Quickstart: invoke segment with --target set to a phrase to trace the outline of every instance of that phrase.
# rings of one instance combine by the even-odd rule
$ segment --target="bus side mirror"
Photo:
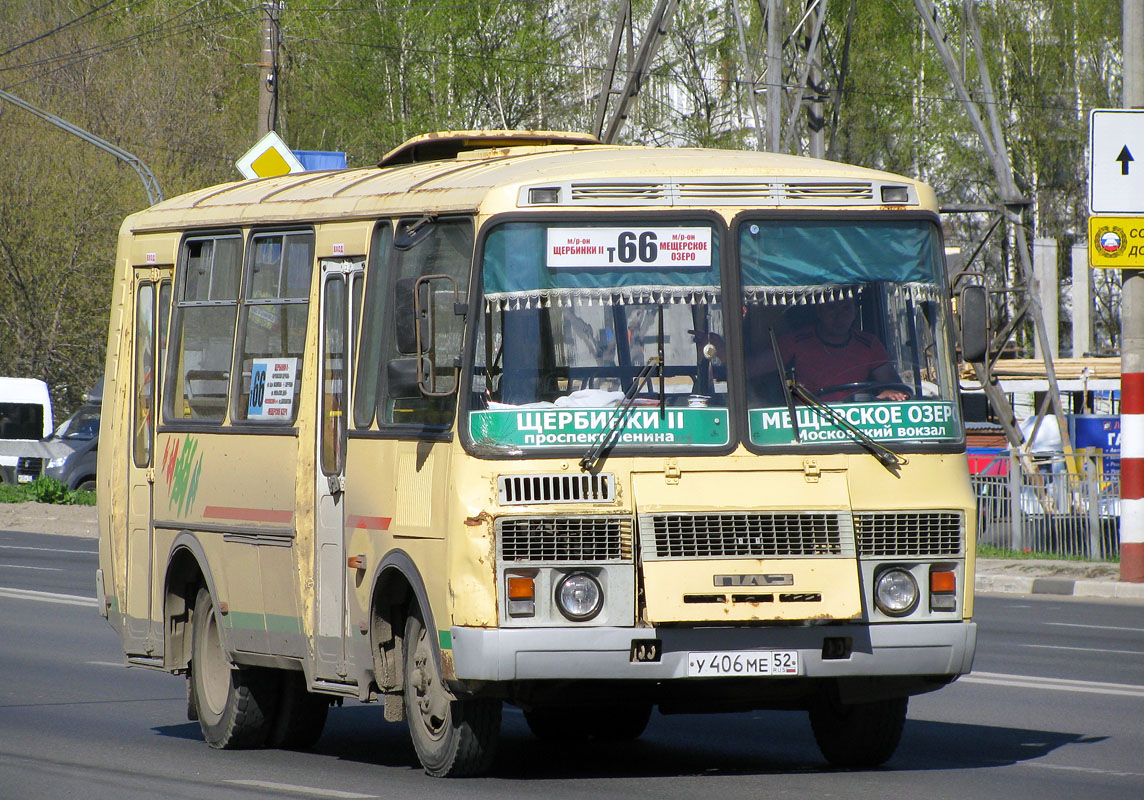
[[[987,292],[984,286],[972,285],[963,287],[959,295],[958,312],[960,323],[960,331],[962,358],[969,363],[979,363],[985,361],[988,351],[990,335],[989,328],[989,312]]]
[[[391,359],[387,365],[387,393],[391,399],[416,399],[422,396],[420,385],[423,372],[428,372],[429,366],[423,358],[414,357]]]
[[[424,347],[427,340],[426,331],[426,320],[418,315],[419,306],[423,309],[427,303],[420,303],[416,293],[420,290],[417,278],[400,278],[396,281],[394,303],[396,331],[396,344],[398,352],[404,355],[415,355],[425,352],[418,347]]]

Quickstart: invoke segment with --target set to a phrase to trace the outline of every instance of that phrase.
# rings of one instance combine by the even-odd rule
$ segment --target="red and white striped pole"
[[[1126,582],[1144,582],[1144,371],[1130,372],[1122,371],[1121,394],[1121,486],[1120,555],[1121,559],[1120,580]],[[1137,270],[1133,280],[1144,284],[1144,276]]]
[[[1121,494],[1120,549],[1121,561],[1120,580],[1126,582],[1144,582],[1144,270],[1126,270],[1122,272],[1123,280],[1121,304]],[[1144,0],[1122,0],[1123,86],[1122,106],[1126,108],[1144,108]]]

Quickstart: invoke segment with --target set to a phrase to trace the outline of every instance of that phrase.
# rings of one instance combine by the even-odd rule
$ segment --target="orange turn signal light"
[[[931,593],[952,593],[956,592],[956,573],[953,571],[933,571],[930,575],[930,589]]]
[[[507,576],[507,597],[511,600],[534,600],[534,581],[532,577],[526,576]]]

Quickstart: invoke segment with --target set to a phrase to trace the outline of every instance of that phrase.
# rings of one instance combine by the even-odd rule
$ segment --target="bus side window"
[[[135,466],[144,467],[150,465],[154,425],[153,407],[155,378],[153,374],[154,358],[155,310],[154,306],[155,283],[145,282],[139,285],[136,300],[134,383],[135,387],[132,434],[132,452]]]
[[[460,298],[466,298],[473,247],[473,224],[469,218],[446,218],[423,222],[407,247],[393,247],[389,262],[390,300],[381,311],[386,317],[382,364],[403,356],[398,351],[395,333],[395,307],[405,307],[409,304],[393,302],[392,293],[397,280],[428,275],[449,275],[455,280]],[[412,425],[425,428],[447,429],[452,423],[456,404],[456,392],[444,397],[399,398],[391,396],[387,388],[378,395],[377,414],[379,424]],[[463,318],[454,314],[435,293],[437,334],[432,338],[437,348],[432,355],[438,371],[438,388],[446,384],[454,362],[462,351]],[[419,219],[399,220],[399,228],[418,224]],[[387,376],[382,372],[379,385],[385,386]],[[370,314],[376,310],[367,297]],[[422,232],[425,225],[432,226],[427,233]],[[452,292],[448,291],[448,300],[452,302]],[[434,283],[434,289],[443,288]]]
[[[222,422],[226,411],[238,300],[238,289],[242,251],[242,238],[237,234],[188,238],[183,243],[180,256],[177,301],[171,325],[171,366],[168,371],[169,391],[165,392],[164,417],[170,420],[197,420]]]
[[[387,311],[391,305],[390,275],[388,270],[392,239],[391,223],[384,219],[376,227],[372,237],[365,281],[365,294],[362,302],[364,319],[362,321],[353,399],[353,419],[355,428],[364,429],[369,428],[373,420],[376,405],[383,362],[382,353],[384,322],[388,317]]]
[[[310,285],[314,259],[314,235],[309,232],[290,233],[258,234],[252,237],[243,292],[238,358],[235,368],[235,400],[231,415],[233,420],[290,424],[297,414],[305,345]]]

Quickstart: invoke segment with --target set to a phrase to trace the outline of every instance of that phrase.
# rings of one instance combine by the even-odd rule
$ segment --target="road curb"
[[[1106,580],[1073,580],[1069,579],[986,574],[976,576],[975,591],[983,593],[1005,593],[1049,595],[1083,597],[1095,599],[1123,599],[1144,601],[1144,583],[1128,583]]]

